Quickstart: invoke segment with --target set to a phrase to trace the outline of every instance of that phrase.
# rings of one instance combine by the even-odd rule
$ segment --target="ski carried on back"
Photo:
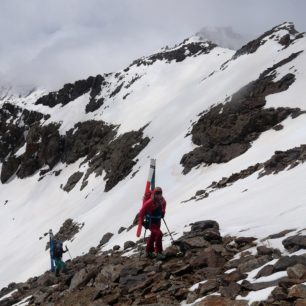
[[[146,184],[142,206],[149,198],[150,200],[152,190],[154,190],[155,186],[155,179],[156,173],[155,175],[156,167],[156,160],[151,158],[149,171],[148,178]],[[143,220],[139,219],[137,231],[137,236],[139,237],[141,234],[143,224]]]

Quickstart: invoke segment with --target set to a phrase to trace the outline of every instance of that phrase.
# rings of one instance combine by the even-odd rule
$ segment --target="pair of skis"
[[[151,194],[151,191],[153,191],[155,187],[156,173],[156,159],[151,159],[150,164],[149,172],[148,177],[145,188],[144,197],[145,200],[147,196]],[[143,224],[143,220],[139,219],[137,231],[137,237],[140,237],[142,229]],[[144,202],[143,203],[144,205]]]
[[[53,259],[54,249],[54,242],[55,244],[54,236],[51,228],[49,231],[49,236],[50,248],[50,252],[51,268],[51,272],[54,272],[55,270],[55,264]]]

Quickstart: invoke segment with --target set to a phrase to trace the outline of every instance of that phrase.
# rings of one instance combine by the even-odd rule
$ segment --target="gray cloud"
[[[41,86],[51,89],[59,88],[64,83],[100,73],[114,71],[123,68],[136,58],[148,54],[165,45],[172,45],[195,33],[203,27],[226,26],[231,26],[236,32],[255,36],[284,21],[294,21],[298,30],[302,31],[306,29],[306,22],[303,14],[306,8],[306,3],[302,0],[231,0],[118,0],[114,1],[100,0],[26,0],[0,0],[0,85],[12,84],[24,87]]]

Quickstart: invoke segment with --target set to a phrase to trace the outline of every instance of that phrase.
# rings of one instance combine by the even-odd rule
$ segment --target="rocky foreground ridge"
[[[191,230],[178,239],[169,247],[165,250],[166,260],[162,261],[147,259],[144,255],[144,242],[142,238],[135,243],[127,240],[122,251],[118,245],[108,251],[101,251],[100,247],[92,248],[89,253],[68,261],[69,270],[58,277],[48,271],[40,276],[31,278],[25,283],[12,283],[0,291],[0,306],[6,306],[13,305],[21,301],[27,301],[29,305],[47,305],[51,306],[84,305],[178,305],[182,302],[199,306],[203,305],[254,305],[306,305],[306,253],[300,251],[306,248],[306,236],[292,234],[293,230],[286,230],[280,233],[269,236],[261,241],[257,241],[256,237],[242,237],[220,236],[219,225],[216,221],[207,220],[197,222],[191,225]],[[250,294],[265,290],[269,290],[266,300],[249,303]],[[282,254],[280,250],[269,246],[268,240],[281,239],[283,246],[289,251],[288,255]],[[102,239],[104,243],[112,237]]]

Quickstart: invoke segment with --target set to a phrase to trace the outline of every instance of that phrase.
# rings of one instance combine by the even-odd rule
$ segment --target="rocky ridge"
[[[191,200],[200,200],[209,196],[210,193],[218,189],[224,188],[233,184],[239,180],[243,179],[257,172],[258,172],[258,179],[264,176],[269,175],[276,174],[282,171],[288,171],[305,162],[306,160],[306,145],[301,145],[301,146],[283,151],[276,151],[272,157],[268,160],[262,163],[258,163],[240,171],[239,173],[234,173],[228,177],[224,177],[217,182],[215,181],[211,183],[208,187],[202,190],[197,191],[195,195],[188,200],[182,202],[185,203]]]
[[[150,260],[145,258],[143,253],[144,243],[143,238],[122,250],[116,247],[112,250],[102,252],[99,247],[90,249],[89,253],[68,261],[68,271],[57,277],[51,272],[46,272],[40,276],[31,278],[25,283],[12,283],[0,290],[0,306],[7,306],[26,299],[30,305],[76,305],[179,305],[183,301],[197,305],[248,305],[248,293],[270,288],[270,293],[266,301],[254,302],[250,305],[303,305],[306,301],[306,285],[302,284],[306,281],[306,255],[282,255],[278,249],[269,247],[253,237],[242,237],[220,236],[219,225],[216,221],[206,220],[191,224],[191,229],[165,250],[166,261]],[[284,235],[289,235],[289,231],[274,236],[283,240],[284,247],[293,252],[306,248],[306,238],[302,235],[295,235],[282,239]],[[133,251],[136,253],[129,256],[122,256]],[[252,278],[253,271],[258,271],[256,276]],[[268,239],[273,239],[272,234]]]

